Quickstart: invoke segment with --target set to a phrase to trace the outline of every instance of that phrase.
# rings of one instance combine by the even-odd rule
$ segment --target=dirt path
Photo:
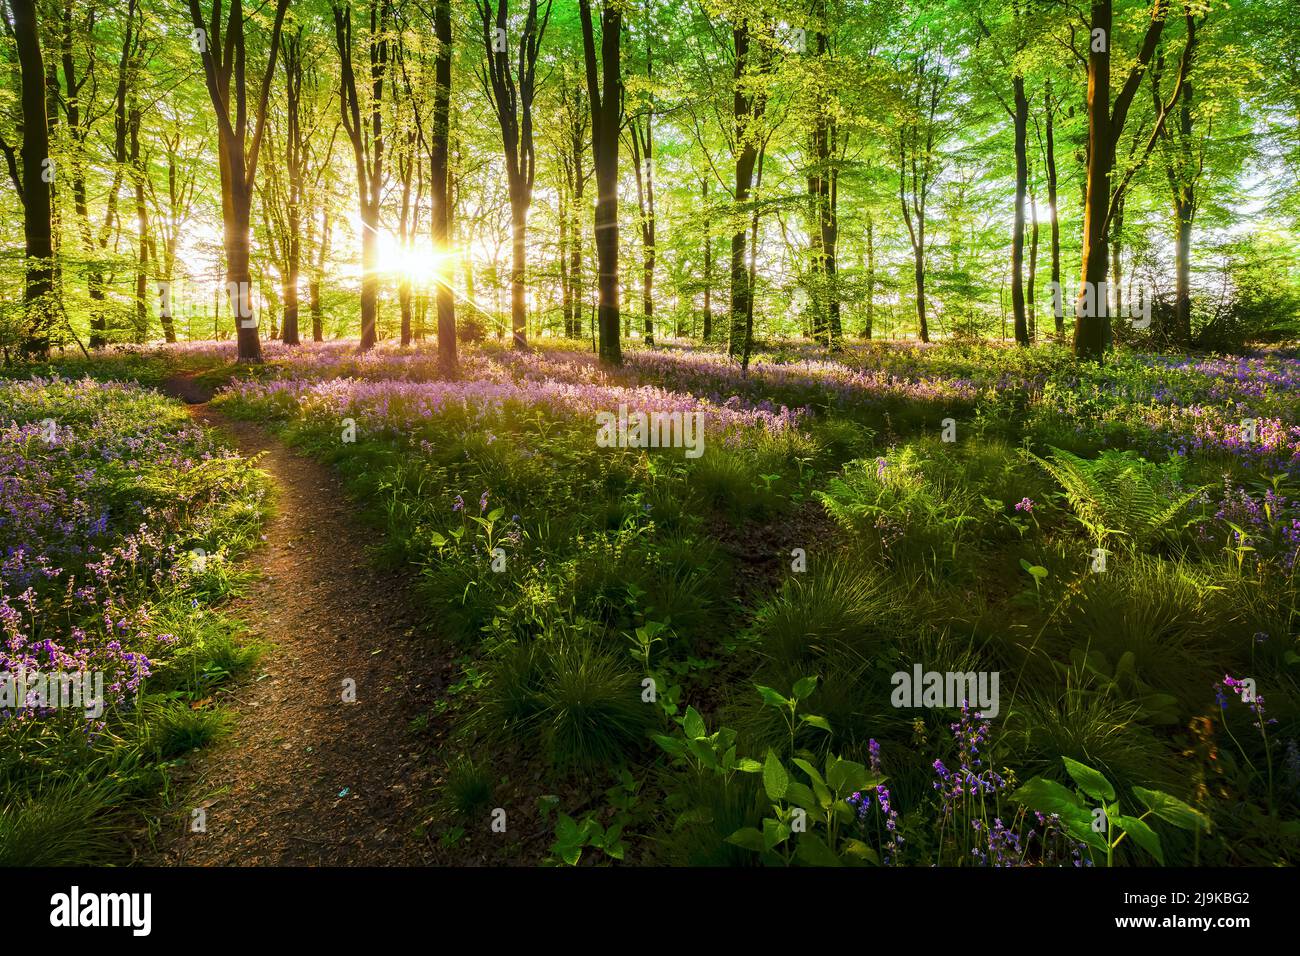
[[[226,702],[238,719],[232,732],[219,743],[195,755],[180,775],[177,813],[165,820],[157,854],[144,862],[160,865],[416,865],[433,861],[434,849],[414,833],[426,795],[429,771],[420,740],[410,730],[411,719],[428,712],[450,673],[450,660],[421,635],[403,579],[374,569],[363,549],[375,535],[355,518],[338,482],[326,468],[296,454],[257,426],[230,420],[208,406],[201,385],[188,377],[168,381],[165,391],[188,402],[195,419],[223,430],[246,456],[266,452],[259,464],[275,481],[277,512],[265,529],[265,545],[248,558],[259,576],[228,609],[269,645],[254,676],[231,688]],[[190,832],[191,812],[201,806],[206,812],[206,833]],[[342,700],[347,679],[355,681],[356,704]]]

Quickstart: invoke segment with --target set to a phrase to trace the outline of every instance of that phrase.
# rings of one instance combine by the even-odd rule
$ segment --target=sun
[[[454,250],[436,248],[428,237],[422,237],[410,246],[404,246],[396,236],[391,233],[385,232],[380,234],[378,245],[378,259],[376,272],[405,279],[416,285],[431,285],[447,281],[457,256]]]

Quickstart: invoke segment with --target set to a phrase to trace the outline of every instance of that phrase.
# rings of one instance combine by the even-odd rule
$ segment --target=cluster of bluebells
[[[1005,779],[990,767],[985,766],[982,754],[990,733],[990,722],[981,713],[971,710],[968,701],[963,701],[960,718],[950,728],[958,747],[958,768],[949,771],[942,760],[936,759],[932,765],[936,775],[933,787],[939,793],[942,813],[946,820],[967,811],[969,799],[1001,793],[1007,786]]]
[[[1221,545],[1226,541],[1235,546],[1248,543],[1254,550],[1252,554],[1277,560],[1288,572],[1294,568],[1300,551],[1300,501],[1271,487],[1254,493],[1226,476],[1216,495],[1204,494],[1201,500],[1208,512],[1213,509],[1212,518],[1197,525],[1198,536],[1203,543]]]
[[[199,427],[157,414],[161,398],[132,385],[40,378],[0,385],[0,441],[0,672],[103,673],[106,702],[119,704],[135,693],[151,669],[152,621],[139,599],[139,590],[178,580],[187,573],[186,535],[202,529],[206,506],[228,495],[217,469],[210,469],[211,479],[176,485],[164,496],[133,490],[145,474],[184,475],[224,457]],[[0,716],[0,720],[28,720],[50,715],[46,709],[25,707]]]
[[[889,789],[882,782],[874,788],[876,800],[874,805],[878,812],[878,824],[884,828],[885,838],[882,847],[881,861],[884,866],[896,864],[905,840],[899,830],[899,816]],[[856,791],[846,801],[856,810],[858,822],[863,828],[867,828],[873,804],[870,792]],[[869,742],[869,767],[872,774],[878,778],[881,774],[880,744],[872,738]]]
[[[420,426],[448,419],[479,431],[490,431],[490,425],[504,415],[541,408],[556,415],[582,419],[621,407],[662,412],[702,413],[706,427],[730,441],[737,430],[759,429],[778,434],[798,427],[808,410],[775,404],[770,398],[750,398],[736,392],[703,395],[625,376],[618,380],[592,366],[588,357],[559,353],[468,352],[462,361],[462,375],[453,381],[439,377],[435,355],[419,350],[376,349],[362,357],[350,357],[319,348],[306,352],[307,359],[285,356],[271,377],[237,382],[221,392],[220,401],[234,401],[264,414],[300,413],[333,421],[352,417],[368,431],[408,435]]]
[[[1266,716],[1263,695],[1251,692],[1251,685],[1244,680],[1225,674],[1223,680],[1215,683],[1213,687],[1217,704],[1222,712],[1227,710],[1230,694],[1237,696],[1242,702],[1246,704],[1255,718],[1257,725],[1262,732],[1266,726],[1276,724],[1277,720]]]

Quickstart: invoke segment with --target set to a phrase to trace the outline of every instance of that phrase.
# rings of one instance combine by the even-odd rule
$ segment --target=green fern
[[[1179,528],[1175,526],[1176,518],[1204,491],[1203,486],[1184,491],[1173,474],[1129,451],[1106,450],[1097,460],[1087,460],[1053,446],[1051,459],[1045,459],[1023,449],[1024,457],[1035,462],[1060,484],[1075,515],[1098,547],[1104,547],[1117,536],[1126,538],[1135,549],[1158,543]]]

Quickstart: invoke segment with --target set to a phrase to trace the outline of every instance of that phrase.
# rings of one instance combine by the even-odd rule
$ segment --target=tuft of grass
[[[0,799],[0,867],[102,866],[122,862],[127,828],[118,809],[123,797],[119,784],[110,779],[74,775],[57,778],[26,793],[10,793]]]
[[[493,779],[487,767],[469,757],[460,756],[448,767],[441,791],[441,801],[450,812],[462,819],[472,819],[492,804],[493,793]]]
[[[227,731],[230,725],[230,717],[225,711],[208,707],[196,707],[179,700],[166,700],[149,704],[145,709],[144,737],[148,748],[161,759],[170,759],[187,752],[207,745]]]
[[[824,565],[814,565],[805,573],[790,577],[778,593],[757,611],[753,630],[763,653],[776,664],[787,666],[812,658],[823,658],[828,655],[849,655],[866,661],[896,631],[892,625],[901,617],[896,592],[883,583],[876,570],[846,557]]]

